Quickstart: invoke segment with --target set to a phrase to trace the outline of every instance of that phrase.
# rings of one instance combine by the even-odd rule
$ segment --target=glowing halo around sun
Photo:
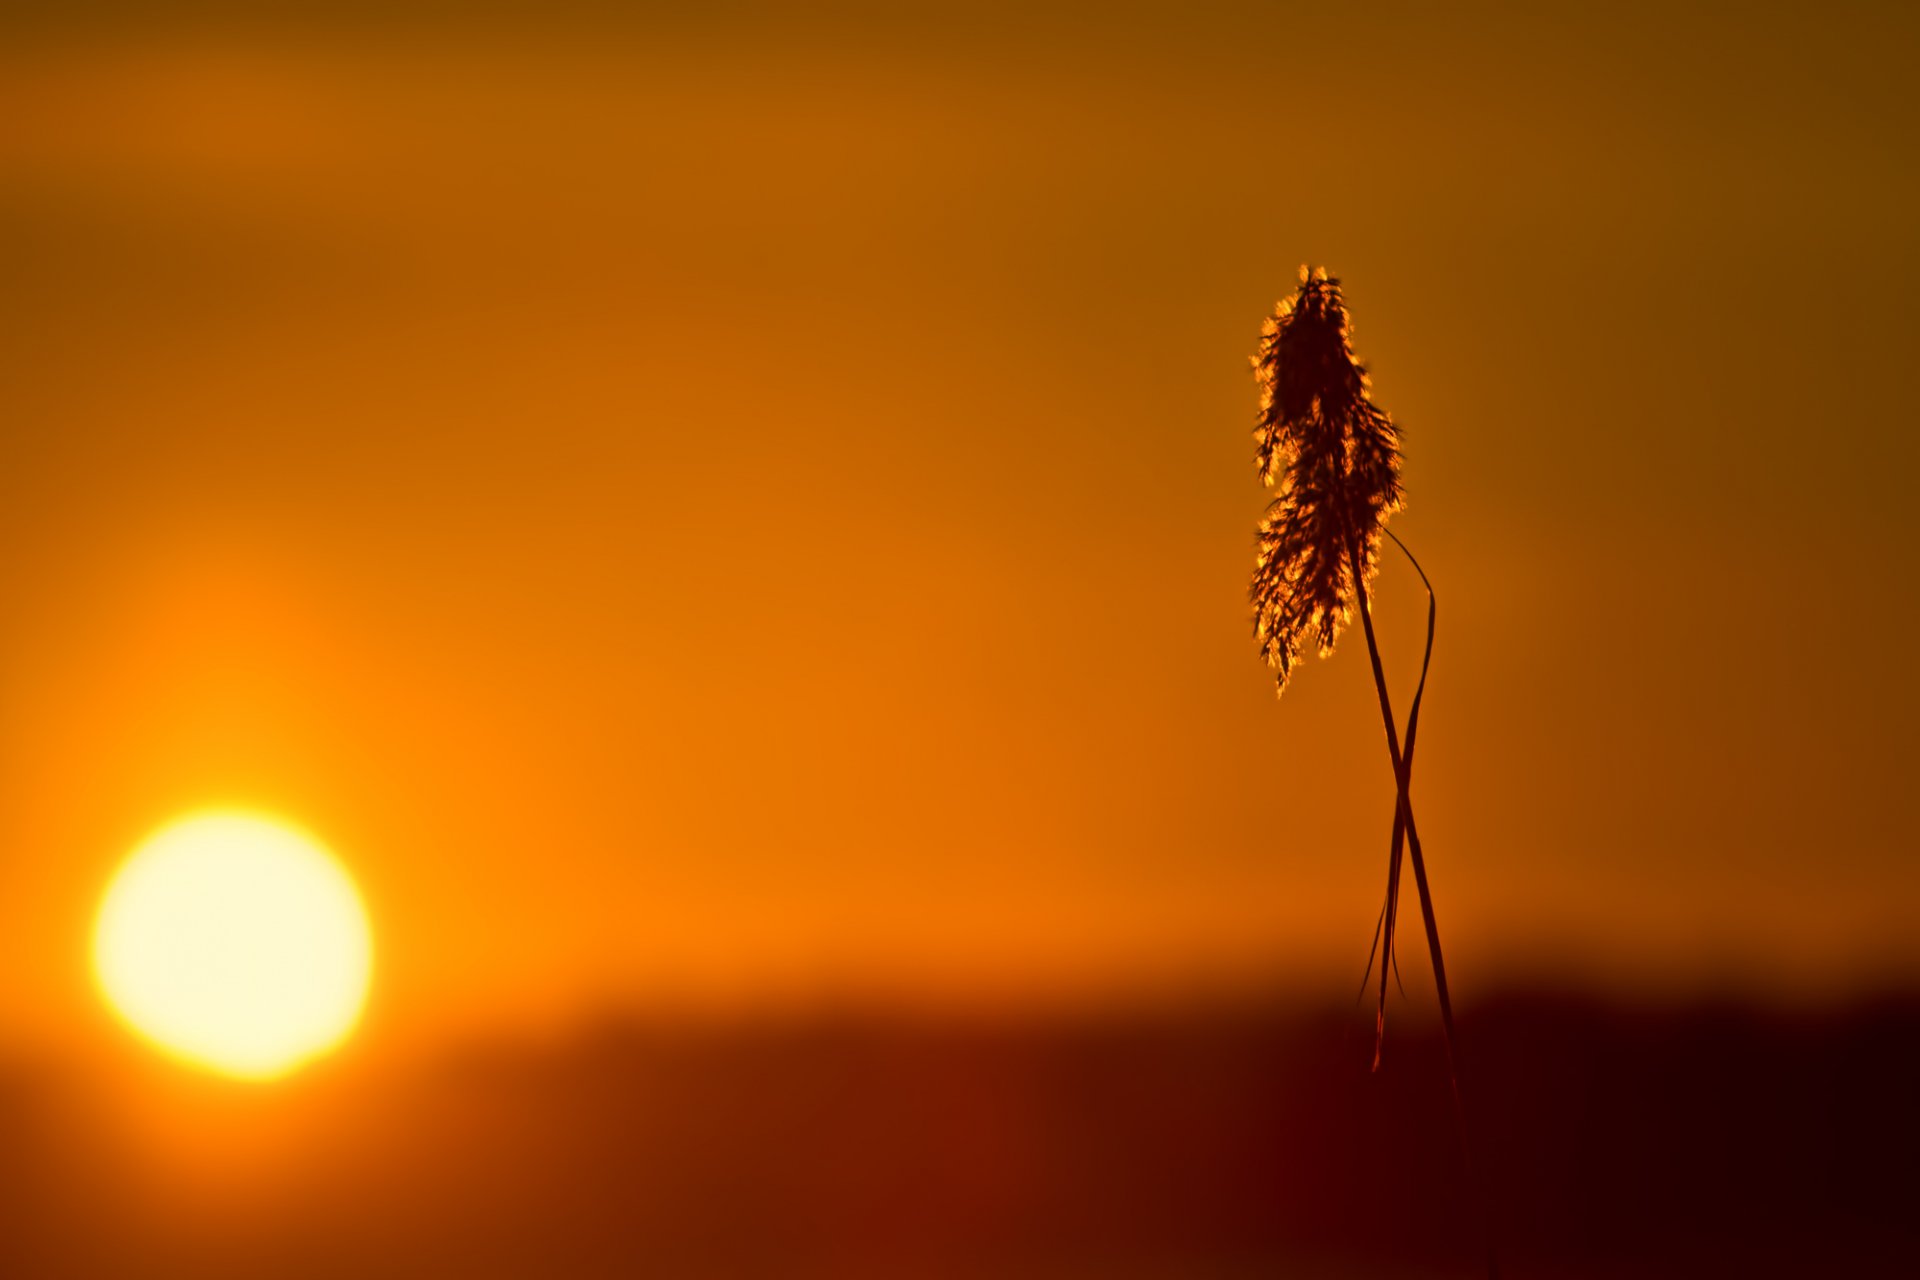
[[[365,1004],[372,968],[371,926],[359,893],[343,865],[312,835],[265,815],[233,810],[192,814],[158,830],[139,845],[115,873],[100,903],[92,936],[94,976],[113,1011],[139,1034],[176,1058],[225,1075],[256,1080],[279,1077],[336,1047],[353,1032]]]

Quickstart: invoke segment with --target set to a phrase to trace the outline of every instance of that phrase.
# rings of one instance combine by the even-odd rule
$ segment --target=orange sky
[[[1909,71],[1917,24],[1900,6],[1833,5],[1803,16],[1627,4],[1581,20],[1472,4],[1347,20],[1285,5],[1054,6],[911,17],[859,5],[806,21],[746,4],[717,19],[239,19],[19,23],[0,43],[0,336],[0,964],[0,1029],[32,1038],[90,1023],[83,929],[108,870],[140,835],[179,811],[222,800],[279,809],[329,838],[365,883],[383,947],[376,1016],[394,1028],[547,1019],[610,1003],[1130,996],[1203,984],[1356,982],[1379,895],[1392,790],[1360,646],[1304,669],[1277,704],[1248,634],[1243,594],[1262,494],[1251,469],[1251,353],[1261,318],[1307,260],[1343,275],[1380,398],[1406,429],[1407,537],[1442,593],[1415,795],[1462,992],[1571,976],[1634,990],[1816,992],[1920,972],[1913,826],[1906,811],[1920,530],[1905,505],[1920,194]],[[1421,613],[1411,575],[1390,565],[1381,585],[1388,657],[1409,684]]]

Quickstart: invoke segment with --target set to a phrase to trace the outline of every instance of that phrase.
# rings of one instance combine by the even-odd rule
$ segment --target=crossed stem
[[[1436,605],[1430,582],[1403,543],[1389,532],[1419,573],[1429,592],[1428,633],[1420,683],[1411,704],[1404,753],[1397,729],[1372,620],[1364,573],[1365,564],[1357,540],[1349,542],[1349,557],[1354,578],[1357,604],[1369,650],[1370,662],[1396,784],[1396,803],[1390,850],[1387,894],[1377,939],[1383,947],[1374,1064],[1378,1068],[1384,1035],[1387,971],[1392,962],[1402,855],[1410,852],[1440,1007],[1454,1108],[1463,1154],[1478,1195],[1486,1244],[1486,1261],[1490,1280],[1499,1280],[1499,1267],[1493,1243],[1487,1194],[1475,1158],[1461,1085],[1455,1023],[1425,861],[1410,801],[1411,767],[1428,662],[1431,656]]]

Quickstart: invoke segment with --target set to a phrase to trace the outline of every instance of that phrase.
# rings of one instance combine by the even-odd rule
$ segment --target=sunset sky
[[[1920,978],[1910,736],[1920,706],[1913,346],[1920,333],[1920,118],[1909,90],[1920,25],[1910,5],[1610,5],[1552,18],[1525,4],[1386,5],[1395,21],[1348,25],[1350,7],[1275,3],[831,5],[803,16],[748,0],[694,15],[556,6],[536,21],[437,5],[329,6],[271,21],[216,4],[164,21],[130,4],[93,21],[11,16],[0,36],[0,912],[0,1040],[52,1045],[96,1035],[84,934],[108,875],[147,831],[210,803],[265,807],[322,834],[360,880],[378,939],[371,1029],[396,1041],[479,1027],[552,1026],[608,1008],[1099,1002],[1254,989],[1315,996],[1357,984],[1381,889],[1393,791],[1358,635],[1275,698],[1249,633],[1245,588],[1263,493],[1252,468],[1250,356],[1263,318],[1308,261],[1341,275],[1380,400],[1406,430],[1404,536],[1439,588],[1439,629],[1414,792],[1460,992],[1573,981],[1628,994],[1819,998]],[[1414,678],[1424,603],[1411,573],[1391,559],[1379,583],[1383,643],[1403,702]]]

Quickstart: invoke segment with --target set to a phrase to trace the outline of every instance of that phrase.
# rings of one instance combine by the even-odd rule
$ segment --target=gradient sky
[[[183,810],[224,801],[278,809],[330,839],[366,885],[383,946],[376,1017],[392,1028],[548,1020],[611,1004],[1135,997],[1203,987],[1357,981],[1380,889],[1393,792],[1358,634],[1275,701],[1249,635],[1243,595],[1262,492],[1251,469],[1252,345],[1302,261],[1342,275],[1379,397],[1406,429],[1407,538],[1441,593],[1415,796],[1462,993],[1571,978],[1636,992],[1822,994],[1920,975],[1908,733],[1919,707],[1912,405],[1920,194],[1910,6],[1618,5],[1553,17],[1525,5],[842,5],[800,16],[747,2],[699,19],[554,11],[535,21],[435,6],[266,21],[220,5],[163,20],[131,5],[85,24],[15,17],[0,43],[0,939],[0,1030],[28,1039],[91,1025],[83,933],[109,869],[143,833]],[[1420,637],[1418,584],[1391,562],[1380,583],[1384,642],[1404,701]]]

